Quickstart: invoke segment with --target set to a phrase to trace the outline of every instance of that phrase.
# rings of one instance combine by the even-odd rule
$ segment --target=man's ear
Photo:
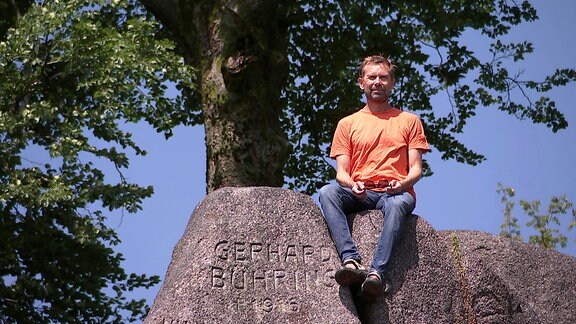
[[[364,90],[363,78],[362,80],[362,78],[358,78],[358,85],[360,89]]]

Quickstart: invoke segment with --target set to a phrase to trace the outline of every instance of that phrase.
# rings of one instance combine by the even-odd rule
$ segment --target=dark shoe
[[[335,279],[338,284],[344,286],[349,286],[354,284],[359,283],[365,280],[368,272],[358,261],[352,259],[348,259],[343,262],[343,267],[336,271],[335,275]]]
[[[387,282],[383,282],[382,277],[375,271],[371,271],[367,276],[363,283],[361,287],[361,291],[364,298],[368,300],[372,300],[372,301],[376,299],[384,293],[386,293],[390,290],[390,286]]]

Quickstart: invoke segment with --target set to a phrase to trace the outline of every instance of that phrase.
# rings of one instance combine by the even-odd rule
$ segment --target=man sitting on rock
[[[390,105],[388,99],[396,80],[394,74],[396,67],[384,56],[376,55],[365,58],[360,65],[358,83],[366,98],[366,103],[363,108],[339,121],[332,143],[330,157],[336,159],[336,184],[328,184],[319,190],[319,199],[323,214],[343,265],[335,274],[335,278],[338,283],[346,286],[361,282],[361,292],[367,299],[375,299],[390,288],[383,280],[393,248],[400,234],[405,219],[415,208],[416,198],[413,186],[420,179],[422,172],[422,154],[429,149],[421,121],[416,115],[403,111]],[[374,252],[374,258],[368,270],[362,265],[361,257],[353,240],[346,215],[368,209],[380,209],[383,213],[383,229]]]

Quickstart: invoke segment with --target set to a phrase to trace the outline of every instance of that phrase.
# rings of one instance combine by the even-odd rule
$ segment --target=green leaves
[[[568,237],[564,234],[576,225],[576,210],[573,205],[566,196],[552,196],[545,212],[541,212],[541,202],[537,200],[531,202],[524,200],[519,201],[520,206],[528,218],[526,225],[534,234],[528,236],[528,242],[545,248],[556,249],[559,247],[566,247],[568,243]],[[502,201],[505,205],[504,214],[504,221],[500,235],[505,237],[522,240],[520,233],[521,226],[518,223],[518,219],[511,214],[516,202],[510,200],[514,197],[515,193],[513,188],[503,186],[499,183],[497,192],[502,195]]]
[[[520,225],[518,224],[518,220],[512,213],[515,206],[515,202],[511,200],[515,195],[515,189],[508,187],[504,187],[502,184],[498,183],[497,193],[501,195],[501,202],[505,205],[504,212],[504,221],[501,228],[500,236],[518,240],[522,239],[520,232]]]
[[[168,93],[168,84],[177,84],[181,90],[192,88],[193,71],[184,64],[173,43],[158,36],[160,28],[134,1],[45,1],[31,5],[25,15],[1,38],[0,49],[0,277],[0,322],[118,322],[133,321],[143,316],[148,309],[144,301],[128,300],[123,294],[139,287],[147,288],[159,282],[158,276],[126,274],[121,265],[122,257],[110,247],[120,243],[116,233],[106,225],[106,219],[112,215],[125,212],[134,213],[141,209],[143,200],[153,193],[153,187],[129,183],[122,173],[129,165],[129,154],[142,155],[146,153],[124,129],[127,123],[147,122],[168,138],[173,127],[193,123],[198,112],[184,106],[181,93]],[[112,286],[116,296],[109,296],[104,290]],[[116,172],[104,172],[105,167]]]

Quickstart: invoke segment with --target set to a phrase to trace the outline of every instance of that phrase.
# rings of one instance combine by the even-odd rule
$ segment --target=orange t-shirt
[[[404,180],[409,172],[408,149],[421,149],[426,151],[430,149],[426,139],[422,124],[418,116],[393,108],[380,113],[374,113],[365,110],[361,110],[340,120],[334,136],[330,153],[331,159],[339,155],[348,155],[350,159],[350,168],[349,173],[354,181],[376,181],[386,179]],[[408,191],[415,197],[414,188],[409,188]]]

